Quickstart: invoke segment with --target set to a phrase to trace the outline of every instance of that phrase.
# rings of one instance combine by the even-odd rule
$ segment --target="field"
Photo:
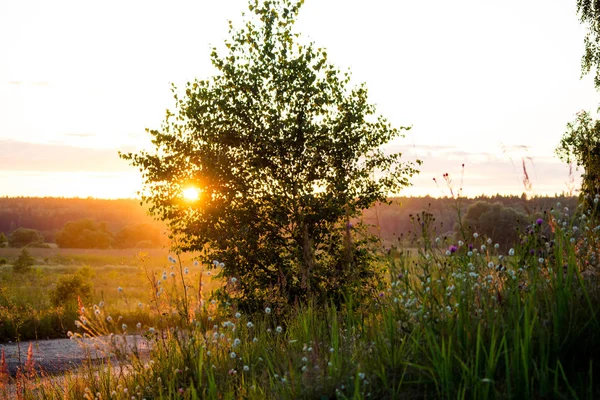
[[[95,288],[84,310],[73,310],[77,323],[69,334],[74,340],[86,336],[103,338],[135,333],[145,335],[152,344],[150,359],[133,354],[126,358],[116,343],[112,351],[116,361],[85,365],[80,373],[66,375],[59,383],[25,372],[9,380],[19,387],[22,398],[109,398],[113,399],[170,398],[260,399],[269,398],[354,398],[599,398],[598,378],[600,281],[597,268],[597,251],[600,234],[593,211],[578,210],[572,213],[557,206],[543,218],[532,219],[518,247],[503,249],[491,238],[476,234],[457,240],[423,236],[418,248],[381,255],[379,262],[388,271],[383,290],[372,297],[347,298],[341,303],[296,305],[284,315],[266,305],[258,314],[243,314],[231,304],[210,301],[209,293],[220,281],[198,286],[199,276],[210,278],[189,256],[180,263],[164,251],[150,252],[143,262],[133,251],[81,251],[31,250],[40,262],[27,279],[12,279],[6,265],[1,274],[9,293],[21,293],[22,307],[33,307],[38,313],[48,301],[43,295],[61,275],[85,271]],[[145,270],[153,270],[157,273],[148,281]],[[177,284],[182,276],[190,285]],[[16,257],[15,250],[1,257]],[[201,299],[198,295],[197,287],[203,287]]]
[[[51,296],[61,278],[76,276],[81,276],[83,281],[92,285],[88,297],[81,299],[86,306],[102,302],[107,304],[107,309],[122,317],[123,321],[134,325],[140,321],[148,322],[150,313],[148,305],[153,296],[148,279],[156,279],[167,273],[169,279],[165,283],[172,284],[175,265],[169,261],[170,253],[165,249],[158,249],[139,251],[130,249],[120,250],[50,249],[31,248],[27,250],[35,260],[31,272],[24,274],[13,274],[12,266],[22,249],[8,248],[0,248],[0,259],[8,261],[0,267],[0,343],[8,341],[65,337],[68,331],[75,330],[75,321],[77,317],[77,289],[72,287],[68,290],[74,290],[74,297],[65,292],[65,298],[58,304],[53,304]],[[201,268],[193,265],[192,255],[186,255],[181,258],[182,265],[187,265],[188,273],[184,276],[191,286],[197,286]],[[206,271],[202,288],[208,293],[215,287]]]

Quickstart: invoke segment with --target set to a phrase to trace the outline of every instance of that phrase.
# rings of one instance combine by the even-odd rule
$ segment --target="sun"
[[[198,199],[199,197],[199,190],[193,187],[190,187],[183,190],[183,196],[186,200],[190,201],[194,201]]]

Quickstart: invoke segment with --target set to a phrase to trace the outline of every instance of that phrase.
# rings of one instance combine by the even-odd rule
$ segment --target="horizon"
[[[394,126],[411,126],[404,139],[390,143],[386,149],[404,152],[403,160],[423,159],[421,171],[399,195],[439,197],[440,187],[432,181],[447,172],[461,181],[466,197],[501,194],[552,195],[580,187],[580,172],[574,173],[552,154],[566,127],[580,109],[595,110],[599,98],[590,76],[579,79],[585,29],[578,21],[575,4],[551,4],[537,0],[526,4],[513,0],[498,4],[481,4],[473,0],[462,0],[451,5],[440,0],[424,5],[380,0],[368,7],[357,1],[332,0],[327,2],[305,2],[295,26],[303,38],[327,49],[331,62],[342,70],[351,69],[354,84],[365,82],[378,113],[389,119]],[[179,0],[166,7],[153,3],[108,1],[99,5],[62,0],[49,4],[39,0],[28,0],[18,3],[0,2],[0,51],[8,56],[0,65],[0,137],[0,197],[134,198],[141,187],[141,174],[118,157],[118,152],[136,152],[150,145],[145,129],[159,128],[166,109],[173,109],[170,82],[182,88],[187,81],[210,78],[215,72],[209,60],[210,45],[221,46],[227,36],[227,19],[238,25],[248,2],[209,3]],[[533,190],[527,191],[523,185],[523,162],[528,171]],[[460,164],[466,164],[463,179]]]

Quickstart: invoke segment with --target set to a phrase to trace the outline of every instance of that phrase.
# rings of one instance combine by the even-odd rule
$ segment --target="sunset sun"
[[[183,196],[186,200],[190,201],[194,201],[198,199],[199,197],[199,190],[193,187],[190,187],[183,190]]]

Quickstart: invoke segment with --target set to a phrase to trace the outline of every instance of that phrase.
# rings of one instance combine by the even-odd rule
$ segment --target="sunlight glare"
[[[183,190],[183,196],[186,200],[193,201],[197,200],[199,197],[199,190],[193,187],[190,187]]]

